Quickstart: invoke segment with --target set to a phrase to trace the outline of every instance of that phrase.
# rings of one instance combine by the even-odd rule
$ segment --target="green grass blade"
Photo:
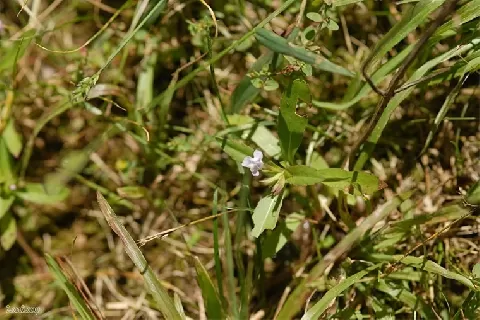
[[[382,134],[382,133],[388,122],[392,113],[400,104],[404,100],[411,94],[415,87],[411,87],[397,94],[396,94],[388,104],[385,110],[364,146],[354,166],[354,170],[361,170],[369,158]],[[415,81],[421,78],[430,70],[434,67],[456,56],[459,56],[471,49],[480,42],[480,39],[473,39],[470,43],[462,45],[452,49],[437,57],[427,62],[417,70],[413,74],[407,82]]]
[[[253,35],[260,28],[262,28],[281,13],[284,11],[297,0],[286,0],[285,3],[272,13],[255,27],[244,35],[239,39],[235,41],[229,46],[216,55],[210,59],[204,64],[192,71],[182,79],[178,81],[174,88],[176,90],[183,87],[191,81],[201,72],[207,69],[209,65],[217,62],[226,55],[233,50],[242,43]],[[147,111],[156,106],[159,102],[163,100],[163,95],[166,93],[163,93],[156,97],[155,97],[147,109]]]
[[[35,35],[35,30],[30,30],[25,32],[20,40],[15,41],[14,45],[2,53],[2,58],[0,61],[0,72],[9,69],[14,69],[19,59],[22,58]]]
[[[422,298],[409,291],[403,287],[397,287],[392,284],[387,282],[383,280],[379,280],[379,282],[376,287],[379,290],[389,295],[393,298],[404,304],[410,308],[419,312],[423,319],[436,319],[435,315],[432,310]]]
[[[405,192],[405,193],[397,196],[392,199],[379,208],[374,213],[369,216],[356,228],[347,234],[327,255],[327,257],[336,256],[340,256],[349,250],[359,242],[363,235],[377,223],[386,217],[398,206],[412,195],[412,192]],[[312,288],[308,285],[323,274],[328,266],[332,263],[331,259],[326,259],[324,258],[314,266],[307,277],[302,280],[288,298],[278,314],[278,319],[292,319],[301,309],[312,290]]]
[[[197,257],[194,257],[195,267],[197,275],[197,280],[202,293],[203,298],[208,319],[225,319],[225,313],[222,304],[221,300],[206,269]]]
[[[217,287],[222,304],[225,309],[226,303],[224,297],[223,280],[222,265],[220,256],[219,243],[219,237],[218,218],[213,219],[213,232],[214,250],[215,272],[217,283]],[[218,192],[217,188],[214,192],[212,215],[216,215],[218,211]]]
[[[402,15],[402,20],[395,25],[376,45],[371,54],[370,66],[373,66],[391,49],[403,39],[412,31],[421,24],[427,22],[429,15],[441,5],[445,0],[420,0],[415,6],[408,9],[406,13]]]
[[[444,119],[449,109],[454,103],[456,98],[460,92],[460,90],[464,82],[464,76],[458,80],[458,81],[455,87],[451,90],[434,120],[432,128],[429,132],[423,148],[420,153],[423,154],[429,146],[432,140],[434,135],[437,131],[441,123]]]
[[[81,318],[86,320],[97,319],[87,303],[85,301],[81,294],[75,286],[67,277],[62,270],[60,266],[50,254],[45,254],[46,261],[51,273],[59,286],[65,291],[69,298],[72,304],[79,314]]]
[[[238,303],[236,293],[236,284],[234,271],[234,267],[233,250],[230,231],[228,215],[224,214],[222,217],[223,218],[224,234],[224,239],[225,253],[227,269],[227,282],[228,292],[229,310],[230,316],[234,319],[239,319],[239,314]]]
[[[347,101],[338,103],[319,101],[313,100],[313,105],[317,107],[322,108],[334,110],[345,110],[353,106],[357,103],[363,98],[367,96],[372,90],[371,86],[365,82],[362,87],[355,96]],[[380,82],[384,80],[386,76],[396,69],[401,62],[402,62],[412,49],[414,45],[410,45],[388,61],[388,62],[381,66],[371,77],[371,79],[375,85],[379,84]]]
[[[454,315],[453,320],[475,319],[479,319],[480,315],[480,291],[471,291],[459,309]]]
[[[161,284],[147,262],[141,251],[131,236],[119,220],[110,206],[101,193],[97,192],[97,200],[101,210],[110,227],[120,238],[128,255],[142,275],[149,290],[153,298],[157,304],[160,310],[166,319],[183,319],[178,312],[173,301],[169,296],[165,288]]]
[[[446,269],[434,262],[426,259],[422,257],[418,257],[398,255],[371,254],[371,256],[375,261],[392,262],[400,263],[406,265],[413,267],[432,273],[436,274],[445,278],[455,280],[473,290],[477,289],[472,281],[465,276],[455,272]]]
[[[316,67],[317,69],[346,76],[353,77],[353,73],[344,68],[331,62],[325,58],[322,57],[309,51],[304,48],[291,46],[288,42],[288,40],[270,31],[260,27],[256,32],[256,37],[259,42],[274,52],[290,56]]]
[[[252,85],[251,79],[247,74],[240,82],[235,89],[231,97],[230,103],[230,107],[229,112],[234,114],[239,113],[244,106],[252,101],[257,97],[261,90]],[[251,68],[249,72],[250,73],[254,71],[258,72],[261,71],[264,66],[270,64],[274,56],[275,55],[271,52],[258,58]],[[295,28],[287,37],[287,41],[291,41],[298,33],[298,28]],[[279,67],[283,59],[277,59],[275,65],[271,64],[272,68],[275,69]]]
[[[355,274],[351,276],[344,280],[340,283],[335,286],[326,293],[323,296],[314,306],[307,311],[301,319],[304,320],[312,320],[320,318],[323,313],[328,307],[334,299],[342,294],[346,290],[361,280],[365,276],[372,271],[379,268],[384,264],[379,263]]]

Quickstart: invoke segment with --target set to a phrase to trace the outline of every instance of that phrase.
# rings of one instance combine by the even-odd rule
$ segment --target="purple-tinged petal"
[[[255,160],[260,161],[263,159],[263,155],[262,151],[261,151],[257,149],[257,150],[254,151],[253,154]]]
[[[246,156],[248,157],[245,157],[241,164],[242,166],[246,167],[250,167],[252,164],[253,158],[250,157],[250,156]]]

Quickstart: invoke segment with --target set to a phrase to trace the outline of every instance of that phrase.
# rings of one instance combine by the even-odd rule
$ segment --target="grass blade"
[[[405,193],[397,196],[380,207],[363,221],[360,225],[348,234],[318,263],[313,267],[308,276],[302,280],[290,295],[280,311],[278,315],[278,319],[291,319],[300,311],[305,301],[308,297],[312,289],[309,285],[313,280],[321,276],[328,266],[358,243],[362,236],[377,223],[387,216],[398,206],[412,195],[412,192],[405,192]]]
[[[97,191],[97,200],[101,210],[110,227],[120,238],[128,255],[144,278],[147,287],[152,295],[160,310],[166,319],[182,319],[182,318],[175,307],[174,303],[168,294],[166,290],[160,283],[152,270],[147,263],[145,258],[137,245],[131,236],[121,223],[110,206],[101,193]]]
[[[435,315],[432,310],[420,296],[417,296],[411,292],[407,291],[405,288],[393,286],[394,285],[383,280],[380,280],[377,286],[377,289],[387,294],[396,299],[410,308],[419,312],[423,319],[436,319]]]
[[[89,320],[92,319],[97,319],[93,312],[77,288],[67,277],[64,272],[60,266],[54,258],[48,254],[45,254],[46,261],[51,273],[54,277],[59,285],[67,294],[70,300],[74,307],[78,312],[81,318]]]
[[[433,138],[433,136],[437,131],[441,123],[444,119],[450,107],[454,104],[456,97],[457,97],[464,82],[464,77],[462,76],[458,81],[456,85],[452,91],[448,95],[442,106],[434,120],[433,125],[428,135],[423,148],[420,153],[423,154],[430,144]]]
[[[354,166],[354,170],[361,170],[369,158],[382,134],[382,133],[388,122],[392,113],[400,104],[404,100],[411,94],[415,87],[411,87],[395,95],[390,101],[375,127],[366,142]],[[459,56],[480,43],[480,39],[475,39],[470,42],[452,49],[437,57],[427,62],[414,73],[407,82],[415,81],[421,78],[431,69],[439,64],[444,62],[456,56]]]
[[[328,307],[335,298],[341,295],[343,291],[344,291],[358,282],[365,276],[370,272],[379,268],[383,265],[379,263],[355,274],[349,277],[329,290],[315,305],[306,312],[302,318],[302,320],[309,320],[318,319]]]
[[[303,48],[289,45],[288,40],[271,31],[261,28],[256,31],[256,37],[259,42],[274,52],[290,56],[307,63],[321,70],[346,76],[352,77],[353,75],[350,71],[340,66],[333,63],[326,59]]]
[[[206,311],[208,319],[225,319],[225,315],[221,300],[206,269],[197,257],[194,256],[195,268],[197,275],[197,279],[200,289],[201,287],[202,294],[205,304]]]
[[[428,16],[442,4],[445,0],[420,0],[415,6],[410,8],[403,16],[401,21],[392,28],[389,31],[375,47],[372,52],[369,59],[367,61],[370,66],[374,66],[385,54],[403,39],[412,31],[421,24],[427,22]]]
[[[476,287],[471,280],[464,276],[458,273],[450,271],[446,269],[434,262],[426,259],[422,257],[418,257],[397,255],[374,254],[370,256],[375,260],[378,261],[400,263],[423,270],[429,272],[436,274],[445,278],[455,280],[463,284],[472,290],[476,290]]]
[[[219,235],[218,222],[218,218],[213,219],[213,233],[214,249],[215,271],[217,283],[217,287],[220,297],[222,300],[222,306],[226,308],[226,303],[224,299],[224,294],[222,276],[222,267],[220,255],[219,244]],[[214,193],[213,206],[212,215],[216,216],[218,208],[218,190],[215,190]]]
[[[229,46],[213,57],[207,61],[207,62],[191,72],[186,76],[177,82],[174,88],[176,90],[183,87],[196,77],[199,73],[207,69],[210,64],[214,64],[227,54],[233,50],[242,43],[249,38],[260,28],[262,28],[282,12],[284,11],[297,0],[287,0],[284,4],[272,13],[260,23],[255,27],[239,39],[235,41]],[[159,102],[163,100],[163,95],[166,93],[163,93],[155,97],[147,109],[147,111],[156,106]]]
[[[224,239],[225,251],[227,270],[227,278],[228,296],[229,302],[230,316],[235,319],[239,319],[239,314],[237,298],[235,291],[236,285],[234,270],[233,250],[230,231],[229,224],[228,215],[225,214],[221,217],[223,218],[224,232]]]

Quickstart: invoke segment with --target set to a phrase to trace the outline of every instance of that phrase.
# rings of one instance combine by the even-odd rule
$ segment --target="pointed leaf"
[[[126,187],[121,187],[117,188],[117,192],[121,197],[131,199],[139,199],[144,198],[147,193],[147,189],[145,187],[139,186],[124,186]]]
[[[381,187],[379,180],[376,176],[368,173],[354,171],[350,172],[339,168],[316,169],[312,167],[301,165],[296,166],[289,166],[286,170],[290,176],[285,180],[289,183],[296,185],[310,185],[318,183],[324,184],[336,190],[344,190],[349,188],[353,183],[356,195],[360,193],[366,194],[372,194],[382,188]]]
[[[1,48],[3,52],[2,55],[2,59],[0,59],[0,72],[8,69],[12,69],[16,64],[19,59],[23,56],[28,46],[33,38],[35,34],[35,30],[33,29],[24,33],[21,39],[15,41],[13,46],[7,49]],[[2,41],[2,44],[6,43],[6,41]]]
[[[274,229],[276,225],[278,217],[281,207],[283,198],[283,194],[274,196],[270,195],[265,197],[260,200],[255,209],[252,217],[254,225],[254,227],[252,230],[252,234],[254,237],[258,237],[262,234],[265,229]]]
[[[217,140],[221,145],[224,151],[234,160],[239,163],[243,161],[246,156],[252,156],[254,150],[250,147],[245,144],[240,140],[232,138],[217,138]]]
[[[352,77],[353,75],[350,71],[340,66],[335,64],[324,58],[312,52],[300,47],[294,47],[289,44],[288,40],[278,35],[273,32],[263,28],[259,28],[256,32],[256,37],[259,42],[271,50],[275,52],[290,56],[307,63],[321,70],[346,76]]]
[[[197,280],[202,293],[203,298],[208,319],[226,319],[225,314],[217,291],[214,286],[212,281],[207,271],[203,265],[198,258],[199,257],[194,257],[195,267],[197,275]]]
[[[254,119],[248,116],[235,114],[227,116],[229,122],[233,129],[236,126],[251,125],[251,129],[247,129],[243,132],[242,137],[244,139],[250,139],[261,149],[269,156],[273,158],[280,156],[281,150],[279,140],[266,126],[260,123],[255,123]]]
[[[264,259],[267,258],[272,257],[281,250],[284,246],[289,240],[291,235],[297,228],[305,218],[303,215],[296,213],[292,213],[283,221],[270,233],[266,237],[262,244],[262,254]]]
[[[0,219],[7,213],[13,203],[14,199],[14,196],[10,195],[9,196],[7,195],[6,197],[2,196],[0,196]]]
[[[252,84],[251,77],[245,76],[240,82],[235,89],[231,97],[230,106],[231,113],[239,113],[244,106],[254,100],[260,91],[260,90]],[[273,55],[274,54],[270,53],[260,57],[253,65],[250,72],[253,71],[259,71],[272,60]]]
[[[480,307],[480,292],[478,291],[472,290],[462,304],[452,319],[455,320],[474,319],[478,319],[480,314],[479,315]]]
[[[6,144],[3,137],[0,137],[0,183],[5,183],[9,184],[14,182],[14,173],[11,159],[11,155],[10,155]]]
[[[384,264],[380,263],[370,267],[351,276],[341,282],[332,288],[326,293],[323,296],[314,306],[307,311],[301,319],[306,320],[319,319],[334,299],[339,296],[347,289],[360,281],[365,276],[370,272],[381,267]]]
[[[306,128],[308,121],[306,118],[300,116],[296,113],[297,105],[299,99],[308,102],[310,101],[310,95],[308,87],[306,83],[300,79],[296,79],[287,89],[284,93],[281,100],[280,113],[278,119],[278,131],[282,153],[285,159],[291,163],[293,163],[294,156],[303,138],[303,134]]]
[[[7,147],[10,152],[13,156],[17,158],[19,155],[22,149],[22,137],[16,129],[15,126],[13,118],[11,118],[8,122],[4,130],[3,134],[3,138],[5,141]]]
[[[19,190],[16,194],[18,197],[26,201],[32,202],[38,204],[47,205],[51,205],[63,201],[68,197],[70,190],[65,187],[60,189],[58,193],[51,194],[47,193],[43,184],[37,183],[27,183],[25,189]]]
[[[402,20],[399,22],[378,42],[373,50],[371,66],[375,65],[385,54],[403,39],[412,31],[421,24],[426,22],[429,15],[441,5],[445,0],[420,0],[415,6],[408,9],[406,13],[402,15]]]
[[[17,231],[15,218],[10,214],[5,214],[0,220],[0,243],[2,247],[5,251],[7,251],[12,247],[16,240],[16,229]]]

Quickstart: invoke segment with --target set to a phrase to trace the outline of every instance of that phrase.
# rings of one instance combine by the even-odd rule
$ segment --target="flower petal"
[[[261,151],[257,149],[257,150],[254,151],[253,155],[255,160],[261,161],[263,159],[263,155],[262,151]]]
[[[259,175],[259,171],[254,169],[251,170],[253,176],[258,176]]]
[[[245,157],[241,164],[242,166],[247,167],[251,167],[253,160],[253,158],[249,156],[248,156],[246,157]]]

